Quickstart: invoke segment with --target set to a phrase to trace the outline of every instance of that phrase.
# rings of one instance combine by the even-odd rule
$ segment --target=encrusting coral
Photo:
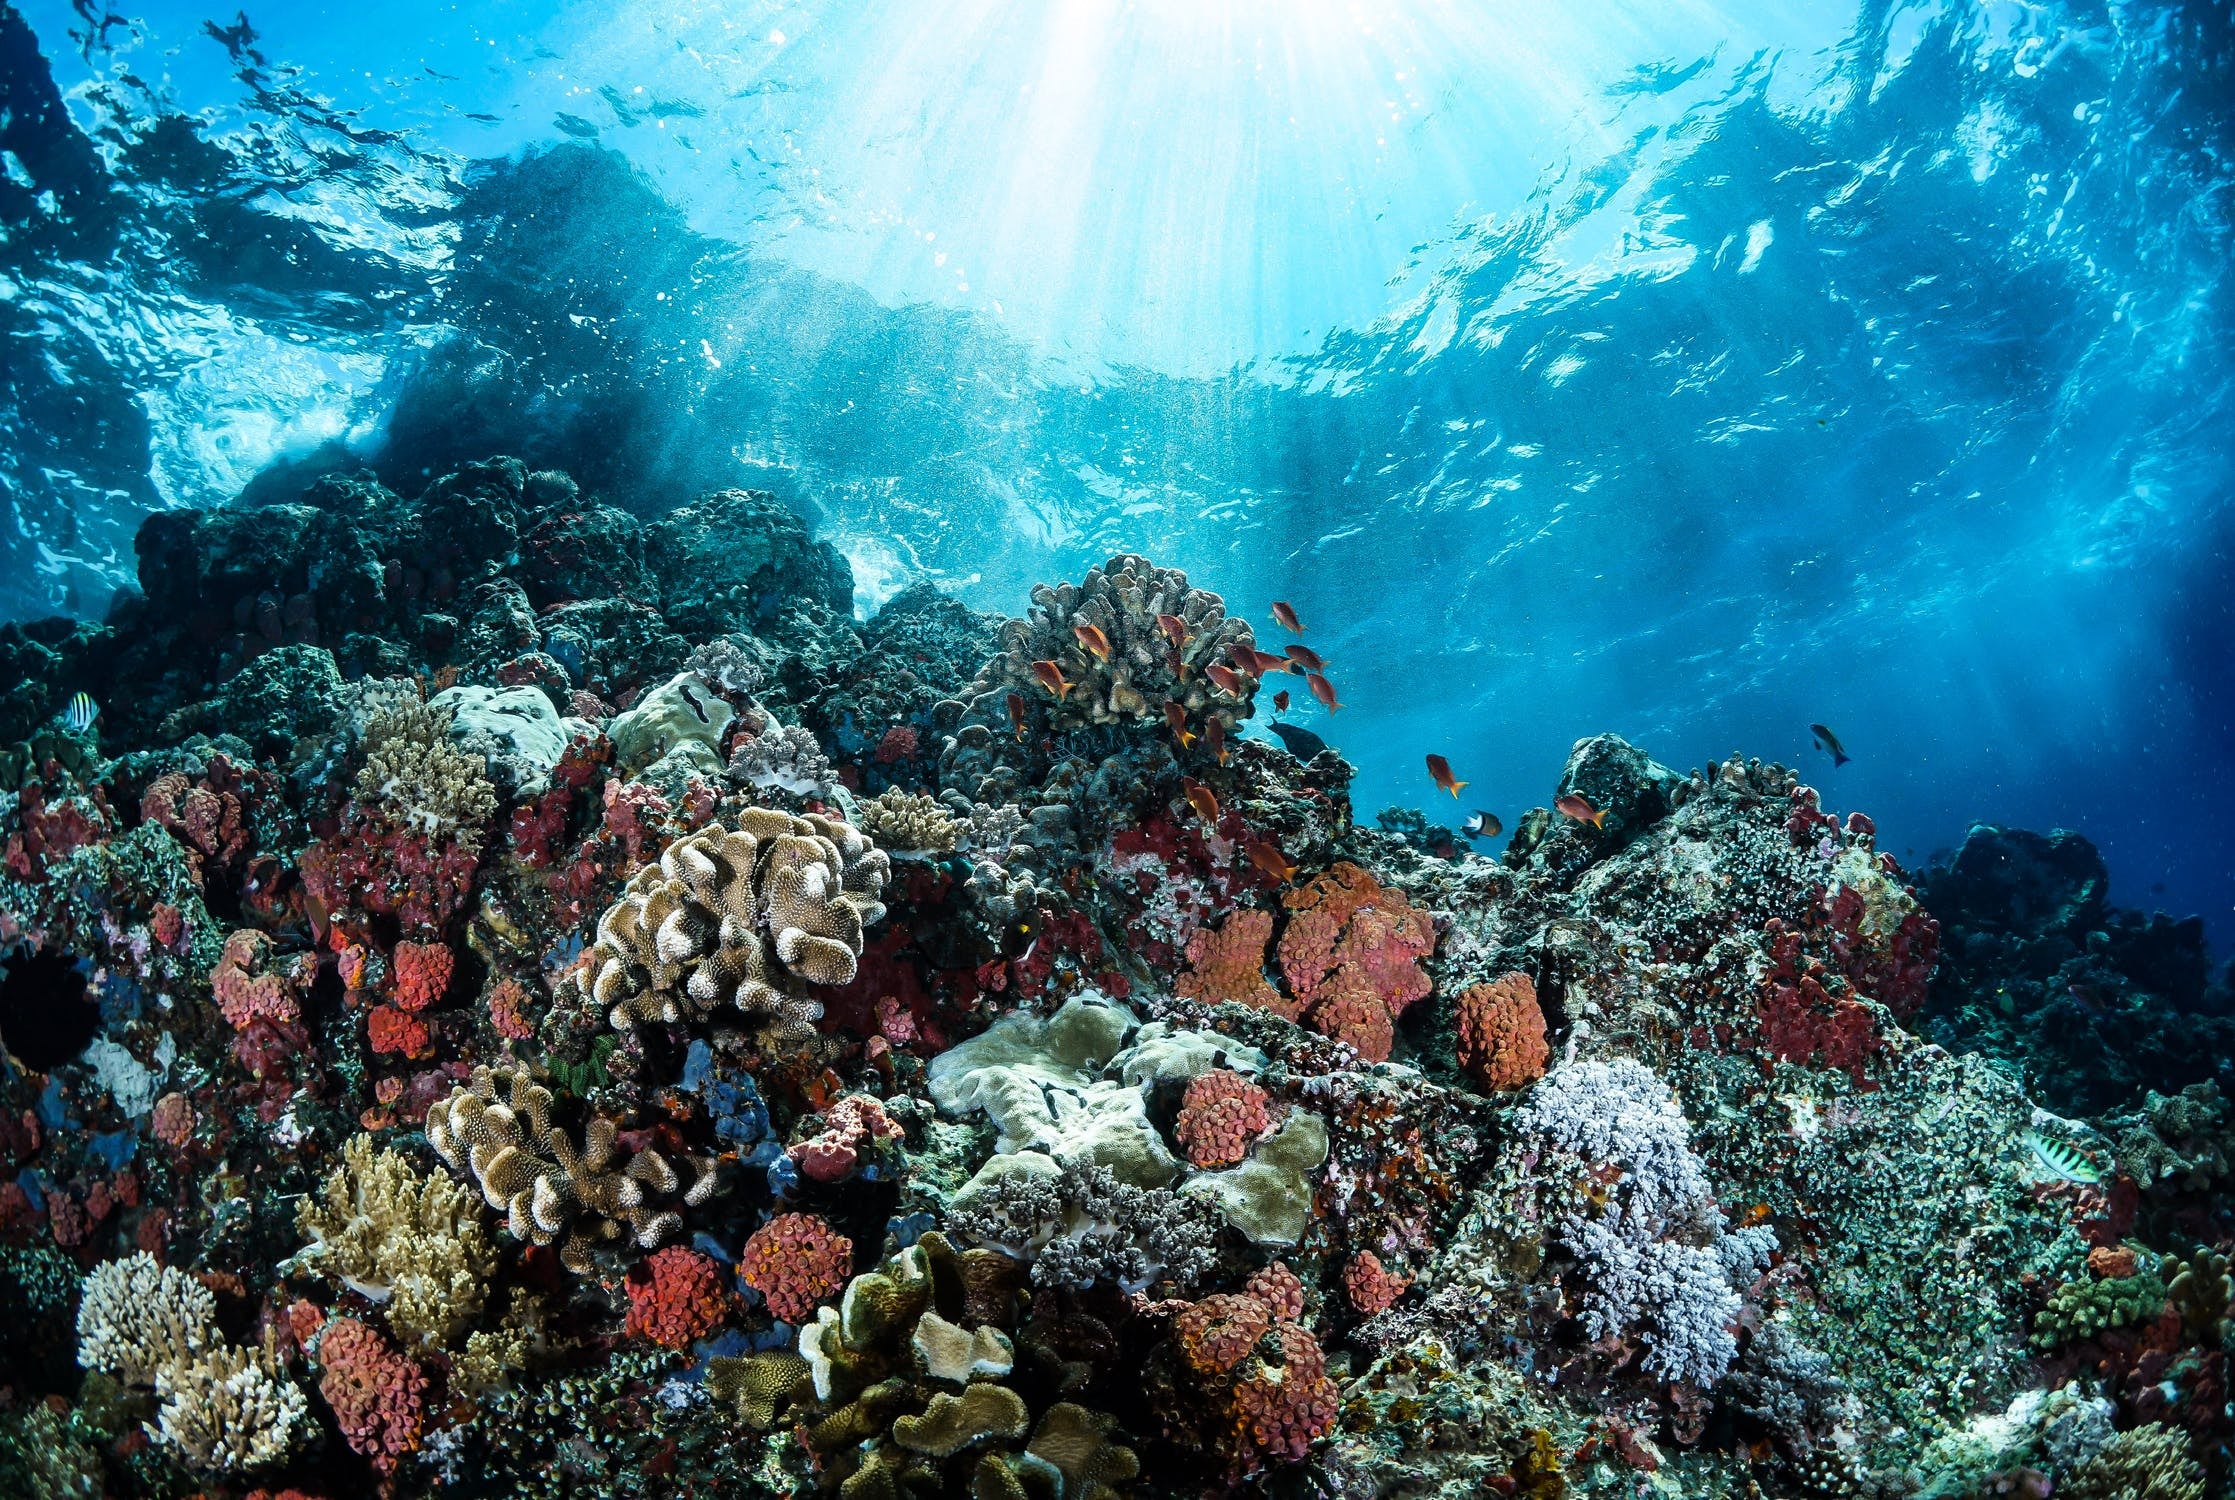
[[[1544,1018],[1532,979],[1516,972],[1462,991],[1455,1004],[1456,1057],[1462,1069],[1481,1086],[1495,1093],[1523,1088],[1543,1075],[1549,1058]]]
[[[879,898],[890,862],[857,828],[813,813],[803,819],[764,809],[745,809],[733,829],[716,825],[676,841],[630,881],[621,899],[600,918],[597,937],[576,980],[620,1031],[636,1025],[708,1018],[723,1007],[764,1019],[773,1039],[805,1036],[822,1010],[797,984],[838,985],[853,979],[867,927],[884,915]]]
[[[384,1308],[390,1327],[428,1347],[448,1346],[479,1316],[497,1260],[480,1222],[480,1210],[471,1192],[439,1172],[422,1178],[399,1152],[374,1149],[370,1136],[359,1134],[345,1146],[342,1164],[329,1174],[318,1194],[304,1198],[298,1212],[298,1227],[313,1241],[300,1258]]]
[[[720,1184],[713,1158],[685,1154],[686,1177],[657,1150],[649,1147],[624,1156],[617,1145],[618,1129],[607,1117],[591,1116],[578,1149],[567,1131],[552,1120],[553,1096],[521,1066],[494,1068],[479,1066],[471,1082],[427,1110],[426,1130],[429,1143],[452,1168],[471,1173],[490,1207],[505,1213],[507,1230],[518,1240],[545,1246],[561,1239],[561,1261],[577,1272],[588,1270],[593,1247],[625,1237],[642,1249],[655,1247],[681,1228],[680,1207],[704,1203]]]

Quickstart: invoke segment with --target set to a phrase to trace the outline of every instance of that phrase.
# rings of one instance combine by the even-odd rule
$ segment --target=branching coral
[[[286,1378],[270,1346],[258,1351],[222,1346],[157,1371],[155,1385],[159,1406],[155,1435],[196,1468],[238,1474],[282,1459],[310,1428],[307,1402],[300,1388]]]
[[[483,763],[455,747],[449,739],[450,714],[403,694],[373,708],[363,731],[364,761],[353,786],[358,800],[380,807],[397,826],[409,829],[432,841],[454,839],[465,851],[477,851],[497,803]]]
[[[428,1347],[447,1346],[479,1315],[496,1262],[471,1193],[440,1173],[422,1178],[402,1155],[390,1150],[374,1152],[369,1135],[352,1137],[339,1167],[327,1177],[319,1195],[304,1198],[298,1209],[297,1226],[314,1241],[304,1256],[329,1276],[386,1307],[389,1325],[396,1331]]]
[[[822,1010],[794,981],[835,986],[852,980],[863,945],[863,928],[884,915],[880,897],[890,860],[855,828],[819,815],[800,818],[762,809],[747,809],[734,830],[715,825],[671,844],[658,862],[632,877],[621,899],[603,915],[583,970],[574,979],[607,1014],[615,1028],[709,1017],[723,1006],[766,1018],[775,1037],[804,1036]]]
[[[108,1374],[127,1384],[152,1385],[159,1370],[183,1364],[219,1345],[214,1298],[198,1281],[175,1268],[159,1265],[150,1254],[142,1252],[96,1266],[85,1278],[77,1315],[78,1361],[84,1368]]]
[[[800,797],[826,795],[837,780],[835,770],[810,730],[797,726],[771,725],[753,738],[742,740],[732,752],[724,773],[732,783],[766,792],[778,792]]]
[[[429,1109],[425,1126],[429,1142],[448,1165],[471,1174],[491,1207],[506,1213],[508,1231],[518,1240],[549,1245],[565,1234],[560,1260],[577,1273],[589,1270],[591,1248],[627,1236],[638,1248],[654,1248],[681,1227],[680,1207],[702,1204],[720,1183],[711,1157],[685,1156],[687,1177],[654,1148],[623,1157],[618,1150],[616,1124],[601,1115],[589,1119],[581,1148],[551,1118],[554,1097],[522,1068],[477,1067],[471,1083]]]
[[[949,815],[937,799],[893,787],[859,804],[858,823],[860,830],[882,848],[915,852],[947,853],[954,852],[967,825]]]
[[[1515,972],[1465,990],[1456,1000],[1456,1054],[1461,1067],[1483,1087],[1495,1092],[1523,1088],[1543,1075],[1549,1056],[1544,1019],[1531,978]]]

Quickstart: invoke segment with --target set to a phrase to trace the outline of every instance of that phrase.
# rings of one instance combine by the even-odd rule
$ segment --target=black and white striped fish
[[[67,728],[74,733],[82,733],[89,729],[99,714],[99,706],[89,694],[81,690],[73,694],[66,706],[63,716]]]

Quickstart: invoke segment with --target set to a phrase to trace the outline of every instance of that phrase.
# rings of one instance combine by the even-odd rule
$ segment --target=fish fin
[[[1470,783],[1464,780],[1459,780],[1452,782],[1448,789],[1451,795],[1455,800],[1459,798],[1461,791]]]
[[[1852,758],[1844,753],[1835,752],[1835,769],[1848,763]]]

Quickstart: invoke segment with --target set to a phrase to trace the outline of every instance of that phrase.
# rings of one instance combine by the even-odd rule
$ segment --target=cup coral
[[[1456,1003],[1456,1053],[1461,1067],[1483,1087],[1497,1093],[1525,1087],[1543,1075],[1549,1058],[1544,1019],[1532,980],[1526,974],[1512,973],[1462,991]]]
[[[853,1243],[815,1215],[789,1212],[771,1219],[747,1240],[738,1258],[738,1279],[761,1295],[774,1318],[798,1325],[811,1315],[818,1303],[844,1289],[852,1264]]]
[[[624,1330],[629,1336],[644,1338],[672,1349],[683,1350],[721,1324],[731,1301],[718,1267],[710,1257],[680,1246],[669,1246],[652,1255],[632,1272],[627,1285],[629,1308]]]
[[[1214,1069],[1191,1081],[1185,1092],[1174,1132],[1193,1166],[1206,1169],[1230,1166],[1243,1160],[1254,1141],[1272,1126],[1266,1091],[1244,1076],[1226,1069]]]
[[[395,1350],[372,1326],[346,1316],[326,1322],[316,1342],[316,1357],[322,1368],[320,1388],[350,1448],[367,1458],[382,1475],[393,1475],[403,1457],[421,1445],[427,1378],[419,1366]]]

